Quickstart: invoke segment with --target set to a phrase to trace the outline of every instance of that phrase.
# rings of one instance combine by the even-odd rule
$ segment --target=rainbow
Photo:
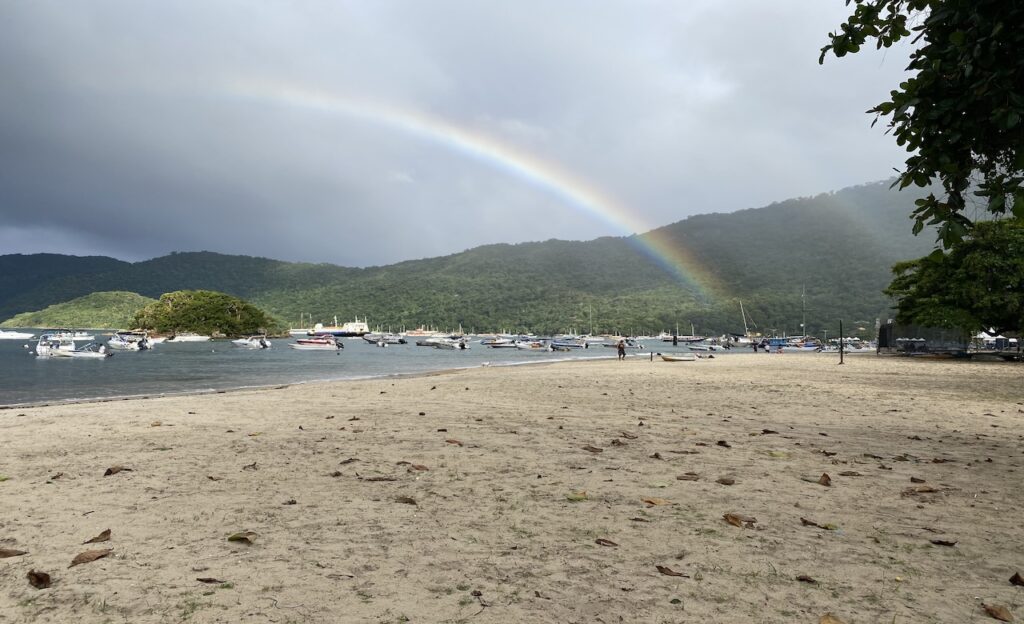
[[[398,107],[388,103],[366,100],[288,85],[247,82],[237,82],[229,88],[230,95],[264,103],[356,118],[394,129],[485,163],[554,196],[580,212],[604,222],[624,234],[630,243],[683,284],[694,288],[700,297],[712,298],[723,292],[717,280],[690,251],[638,219],[624,206],[608,195],[554,163],[544,161],[533,155],[478,132],[472,131],[440,118],[418,111]]]

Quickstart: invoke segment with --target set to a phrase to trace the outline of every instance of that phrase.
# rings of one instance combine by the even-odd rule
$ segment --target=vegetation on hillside
[[[160,298],[137,312],[132,326],[162,333],[194,332],[204,334],[234,337],[256,334],[275,333],[281,330],[279,323],[255,306],[240,299],[223,293],[201,290],[189,291],[179,291],[163,294]]]
[[[130,325],[138,311],[156,300],[132,292],[118,291],[93,293],[64,303],[55,304],[39,311],[19,314],[0,323],[0,327],[57,327],[80,328],[122,328]]]
[[[809,333],[836,335],[839,319],[870,334],[876,318],[889,316],[890,299],[883,294],[893,264],[931,251],[931,241],[910,235],[908,215],[920,194],[893,192],[885,182],[733,213],[695,216],[649,233],[670,245],[686,249],[693,263],[683,269],[688,279],[667,271],[644,249],[645,236],[490,245],[451,255],[378,267],[350,268],[211,253],[179,253],[87,275],[58,275],[8,300],[0,300],[0,314],[36,309],[117,284],[151,297],[184,288],[224,292],[246,300],[292,325],[320,321],[367,319],[371,326],[397,330],[421,325],[482,331],[506,330],[548,333],[569,330],[623,333],[656,333],[663,330],[713,334],[744,331],[739,301],[759,332],[798,334],[805,312]]]

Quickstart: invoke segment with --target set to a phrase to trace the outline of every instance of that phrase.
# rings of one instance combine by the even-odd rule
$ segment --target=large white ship
[[[365,321],[359,321],[357,316],[353,322],[346,322],[339,326],[337,323],[337,317],[334,317],[334,325],[330,326],[325,326],[320,323],[315,324],[311,332],[312,335],[331,335],[341,337],[360,337],[370,332],[368,325]]]

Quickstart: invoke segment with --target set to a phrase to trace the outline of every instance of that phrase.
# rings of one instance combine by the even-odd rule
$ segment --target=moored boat
[[[108,341],[107,344],[109,348],[127,351],[139,351],[149,349],[151,345],[145,332],[129,331],[116,332]]]
[[[76,348],[74,340],[69,335],[62,333],[42,333],[36,344],[35,350],[31,352],[35,355],[41,357],[57,356],[62,353],[72,352]]]
[[[72,350],[59,350],[51,353],[51,357],[65,357],[75,359],[104,359],[114,356],[113,352],[109,350],[103,345],[93,342],[87,344]]]
[[[340,339],[332,336],[319,336],[314,338],[299,339],[294,343],[289,343],[289,347],[293,349],[301,350],[337,351],[345,347]]]
[[[10,331],[6,330],[0,330],[0,340],[6,339],[19,340],[26,340],[31,339],[35,336],[33,333],[25,332]]]
[[[264,335],[257,335],[238,339],[231,341],[234,346],[253,349],[266,349],[271,348],[272,344],[270,340]]]
[[[182,333],[177,333],[166,338],[165,343],[206,342],[212,338],[208,335],[203,335],[192,332],[180,332]]]

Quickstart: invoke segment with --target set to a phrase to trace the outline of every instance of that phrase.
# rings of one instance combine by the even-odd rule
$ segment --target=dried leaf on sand
[[[90,539],[82,544],[99,543],[109,541],[111,537],[111,529],[106,529],[96,536]]]
[[[684,573],[678,572],[666,566],[656,565],[656,569],[662,574],[668,576],[678,577],[689,578],[689,575]]]
[[[117,465],[116,465],[109,468],[104,472],[104,476],[109,476],[117,474],[121,472],[129,472],[133,469]]]
[[[1018,571],[1008,580],[1012,585],[1019,586],[1024,586],[1024,579]]]
[[[0,559],[14,557],[23,555],[28,554],[27,551],[14,550],[12,549],[0,548]]]
[[[723,515],[723,519],[731,525],[743,528],[744,527],[750,528],[758,521],[754,517],[736,513],[727,513]]]
[[[582,449],[592,453],[599,453],[603,452],[604,449],[590,445],[586,445],[580,448],[582,448]]]
[[[244,531],[242,532],[238,532],[231,535],[227,538],[227,541],[232,542],[240,542],[251,546],[258,535],[254,532],[250,531]]]
[[[668,505],[672,503],[666,499],[655,497],[646,497],[641,500],[646,504],[654,506]]]
[[[603,538],[599,538],[595,540],[596,544],[609,547],[617,547],[618,544],[610,540]]]
[[[819,624],[845,624],[845,622],[837,617],[830,613],[825,613],[819,620]]]
[[[989,616],[995,619],[1006,622],[1011,622],[1015,620],[1012,615],[1006,607],[999,605],[990,605],[982,604],[982,606]]]
[[[89,563],[108,556],[112,553],[112,549],[101,549],[99,550],[91,550],[83,552],[74,557],[69,567],[73,567],[82,564]]]

